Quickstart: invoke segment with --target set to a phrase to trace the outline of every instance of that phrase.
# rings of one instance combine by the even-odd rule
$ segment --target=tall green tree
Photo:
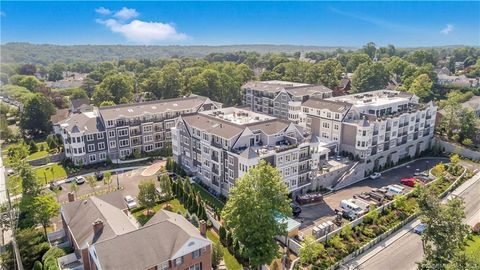
[[[98,87],[100,90],[104,91],[104,96],[108,96],[109,93],[113,97],[112,101],[118,104],[125,100],[129,101],[133,99],[134,82],[132,78],[128,75],[123,73],[115,73],[105,77]],[[98,103],[95,97],[96,92],[94,95],[94,100]],[[103,102],[108,100],[104,99]]]
[[[372,63],[372,59],[369,56],[369,55],[361,53],[355,53],[350,56],[346,65],[346,68],[347,72],[354,72],[360,64],[365,64],[363,63],[370,64]]]
[[[413,81],[408,90],[408,92],[412,93],[419,97],[422,100],[424,100],[431,95],[431,91],[433,86],[433,83],[429,77],[425,74],[421,74]]]
[[[233,230],[233,235],[244,247],[244,256],[249,259],[251,266],[258,267],[264,264],[269,264],[277,254],[278,248],[274,236],[285,235],[286,231],[286,225],[276,219],[291,215],[290,200],[288,197],[288,189],[279,171],[262,160],[255,168],[249,170],[246,174],[236,181],[235,186],[230,189],[230,196],[223,210],[222,215],[224,221],[227,226]]]
[[[334,88],[338,86],[343,72],[344,71],[342,66],[338,60],[330,58],[312,66],[308,71],[307,76],[307,82],[317,84],[322,84],[329,88]]]
[[[363,92],[382,89],[388,84],[389,76],[385,69],[383,64],[379,62],[370,64],[366,63],[360,64],[354,72],[352,80],[353,92]]]
[[[168,174],[165,173],[160,177],[159,182],[160,190],[161,190],[163,198],[162,199],[166,200],[170,199],[173,195],[172,188],[172,182]]]
[[[52,103],[42,94],[39,93],[34,95],[25,102],[23,111],[20,120],[20,127],[25,134],[29,134],[35,136],[41,134],[46,134],[50,132],[52,128],[51,119],[50,121],[51,116],[55,113],[55,109]]]
[[[323,251],[325,250],[323,244],[320,243],[316,241],[316,239],[312,236],[307,236],[302,246],[299,251],[299,255],[301,263],[304,264],[311,264],[315,263],[318,258]]]
[[[55,62],[48,67],[48,80],[51,81],[57,81],[63,79],[63,72],[67,71],[66,70],[66,66],[64,63],[60,62]]]
[[[419,269],[433,269],[430,267],[435,266],[435,269],[445,269],[445,266],[453,260],[455,252],[464,248],[465,244],[465,239],[468,233],[467,225],[463,224],[464,212],[464,205],[462,200],[457,198],[450,200],[445,204],[441,203],[436,193],[431,189],[426,188],[425,186],[417,185],[416,187],[417,201],[419,205],[421,221],[426,224],[426,228],[422,236],[422,244],[425,255],[423,260],[419,265]]]
[[[57,202],[52,196],[48,195],[41,195],[34,198],[33,203],[33,209],[34,213],[33,214],[34,221],[41,224],[44,230],[45,236],[47,236],[47,228],[51,223],[51,219],[59,214],[60,205]]]
[[[155,206],[157,198],[157,195],[154,182],[151,180],[144,180],[138,185],[139,191],[137,198],[140,205],[140,206],[144,207],[148,210],[149,210]]]

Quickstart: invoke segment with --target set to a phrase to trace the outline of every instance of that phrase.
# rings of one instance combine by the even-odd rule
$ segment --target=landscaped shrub
[[[226,246],[227,242],[226,241],[226,237],[227,233],[225,228],[222,226],[220,226],[219,231],[219,236],[220,240],[222,243],[222,244]]]

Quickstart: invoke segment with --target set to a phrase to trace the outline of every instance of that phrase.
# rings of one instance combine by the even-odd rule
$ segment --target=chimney
[[[75,201],[75,196],[73,192],[70,192],[67,194],[68,198],[68,202],[72,202]]]
[[[199,222],[199,226],[200,234],[205,237],[206,237],[206,232],[207,228],[206,221],[202,220]]]
[[[99,233],[103,230],[103,221],[100,219],[95,220],[92,224],[93,228],[93,230],[95,235]]]

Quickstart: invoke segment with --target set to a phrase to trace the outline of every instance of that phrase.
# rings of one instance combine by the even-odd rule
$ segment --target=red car
[[[421,181],[413,177],[411,178],[405,178],[401,179],[401,183],[404,185],[411,187],[414,187],[416,183],[422,183]]]

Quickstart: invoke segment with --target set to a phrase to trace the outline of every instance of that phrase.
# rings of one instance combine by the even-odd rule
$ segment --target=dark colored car
[[[297,205],[292,203],[291,205],[292,211],[293,216],[295,217],[299,216],[302,211],[301,207]]]
[[[95,172],[95,176],[97,180],[98,181],[103,180],[104,176],[103,172],[98,171],[100,172]]]

